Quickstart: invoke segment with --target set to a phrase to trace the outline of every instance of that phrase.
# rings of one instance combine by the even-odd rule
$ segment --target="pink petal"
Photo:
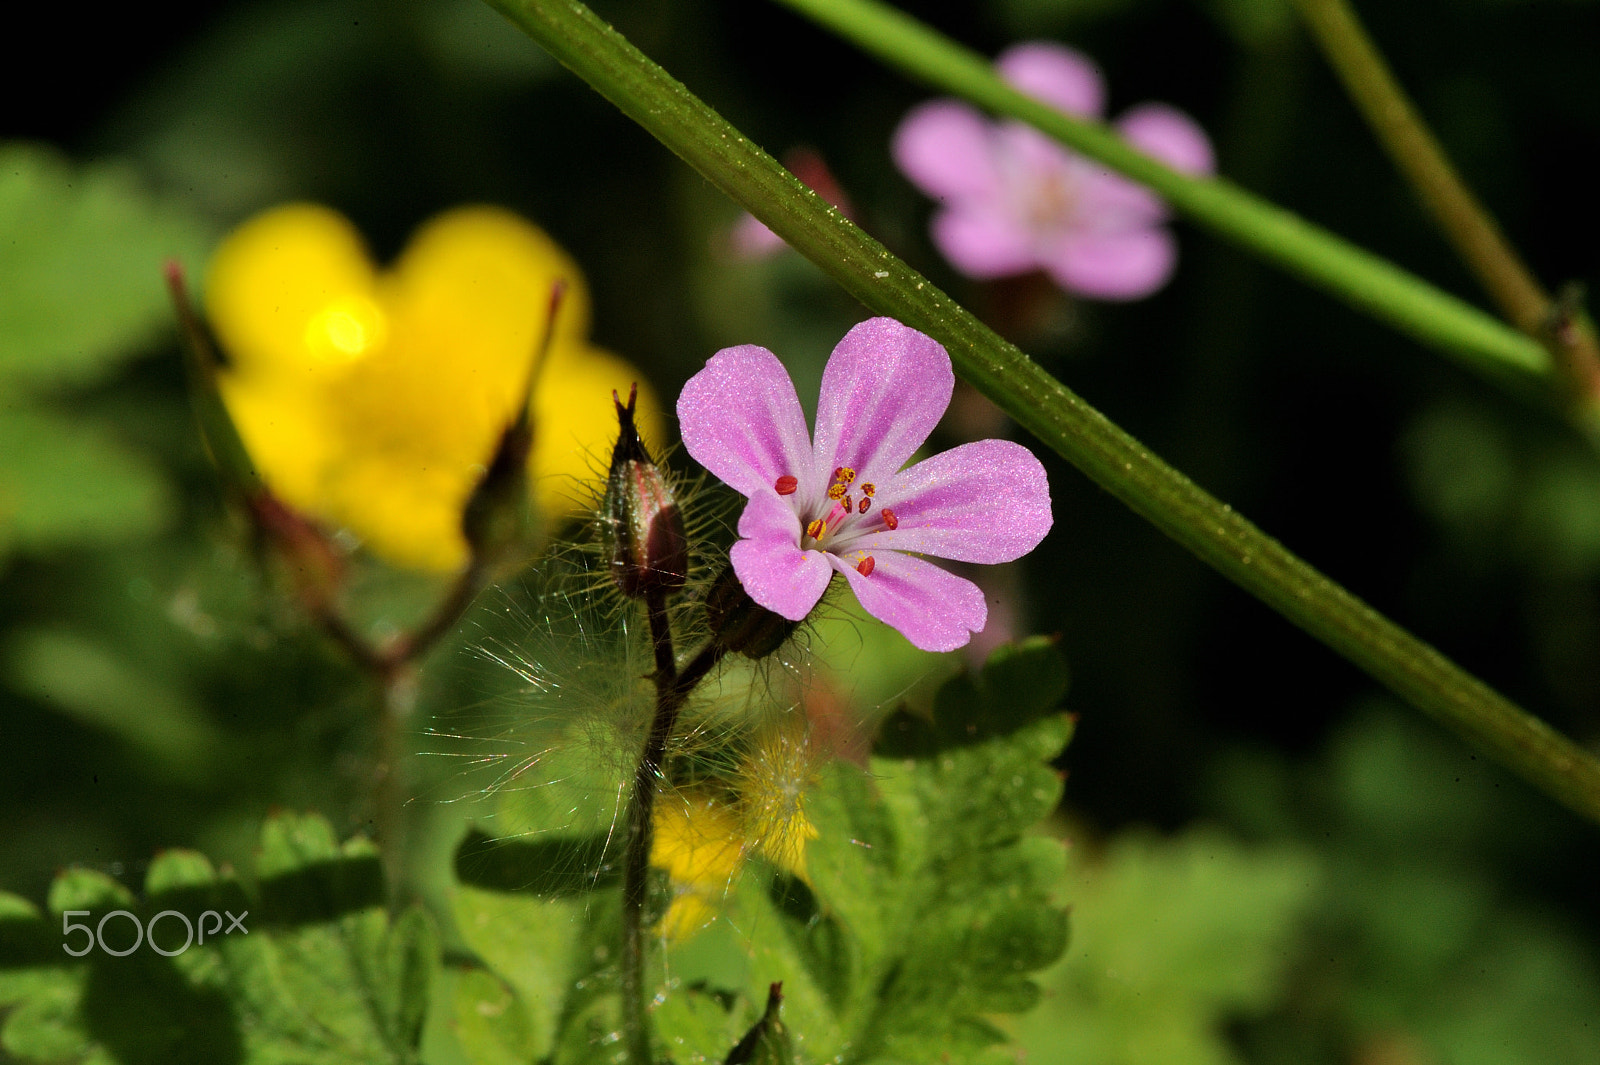
[[[1167,219],[1171,215],[1166,205],[1153,191],[1097,163],[1081,159],[1077,189],[1078,200],[1075,210],[1075,221],[1079,230],[1085,233],[1124,233],[1131,230],[1148,228]]]
[[[1018,44],[1008,49],[997,58],[996,67],[1001,77],[1015,88],[1069,113],[1098,118],[1104,110],[1103,80],[1097,64],[1079,52],[1053,42],[1037,41]]]
[[[1203,129],[1187,114],[1166,104],[1147,103],[1130,108],[1116,121],[1116,126],[1129,143],[1178,170],[1194,174],[1212,174],[1215,169],[1214,155],[1210,141]]]
[[[879,551],[873,555],[874,565],[869,576],[860,574],[855,560],[828,556],[833,568],[844,574],[865,611],[901,632],[914,646],[927,651],[950,651],[967,644],[971,633],[984,629],[988,612],[983,593],[975,584],[916,557],[892,551]]]
[[[865,320],[851,329],[835,348],[824,371],[818,405],[814,453],[819,479],[826,479],[834,466],[853,467],[864,479],[892,477],[931,433],[950,403],[955,379],[950,360],[942,346],[929,337],[888,317]]]
[[[879,546],[965,562],[992,564],[1013,561],[1038,546],[1053,524],[1047,478],[1041,462],[1026,448],[1011,441],[991,439],[968,443],[916,463],[888,485],[880,487],[877,502],[894,510],[898,528],[865,536],[854,542],[851,550],[868,550]]]
[[[1144,297],[1159,289],[1170,277],[1176,262],[1176,242],[1170,233],[1158,226],[1119,233],[1069,233],[1047,257],[1044,266],[1052,278],[1065,289],[1088,297],[1106,300],[1130,300]]]
[[[983,207],[973,205],[951,208],[936,214],[931,227],[931,236],[936,246],[956,270],[968,277],[982,280],[1015,275],[1038,267],[1038,256],[1033,235],[1019,225],[1010,214],[987,205]]]
[[[745,213],[736,222],[728,234],[729,251],[734,258],[744,260],[758,260],[768,258],[786,247],[785,241],[752,215]]]
[[[756,603],[792,621],[802,620],[819,601],[832,577],[832,570],[825,555],[817,551],[803,551],[798,547],[800,530],[798,515],[785,500],[773,492],[753,495],[740,517],[738,529],[741,538],[732,547],[730,557],[736,574],[744,588]]]
[[[936,100],[918,106],[903,119],[893,135],[891,149],[896,164],[909,179],[931,197],[943,200],[993,200],[998,194],[1000,180],[994,163],[990,123],[971,107],[953,100]]]
[[[777,478],[790,474],[804,481],[810,477],[812,464],[811,450],[804,416],[788,372],[770,351],[751,344],[718,351],[684,386],[677,404],[682,439],[691,456],[710,472],[745,496],[772,491]]]

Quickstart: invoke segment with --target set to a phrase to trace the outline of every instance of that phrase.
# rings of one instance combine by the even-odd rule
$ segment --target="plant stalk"
[[[651,1036],[645,1005],[645,913],[648,900],[649,865],[654,833],[653,809],[668,746],[679,713],[690,692],[714,667],[725,652],[715,644],[707,644],[679,671],[677,664],[664,590],[656,589],[644,596],[654,656],[657,705],[635,773],[627,811],[626,841],[623,860],[621,989],[623,1033],[632,1065],[652,1065]]]
[[[1324,55],[1392,161],[1408,181],[1449,242],[1506,319],[1525,334],[1549,347],[1575,396],[1591,405],[1600,399],[1600,353],[1592,333],[1585,329],[1562,331],[1554,328],[1556,309],[1551,298],[1506,239],[1494,219],[1471,192],[1400,85],[1347,0],[1293,0]]]

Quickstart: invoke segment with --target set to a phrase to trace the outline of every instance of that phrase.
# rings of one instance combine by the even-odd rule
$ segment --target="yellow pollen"
[[[839,500],[845,495],[846,489],[845,485],[840,483],[835,483],[829,488],[827,493],[828,497],[835,500]]]
[[[875,485],[870,482],[865,482],[859,487],[863,494],[869,497],[875,495]]]
[[[807,525],[806,531],[808,536],[815,540],[820,540],[826,530],[826,523],[821,519],[815,519]]]
[[[834,472],[834,479],[843,485],[847,486],[853,482],[856,476],[856,470],[848,467],[838,467]]]

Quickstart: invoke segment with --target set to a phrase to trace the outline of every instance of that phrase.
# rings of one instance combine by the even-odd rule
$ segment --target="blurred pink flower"
[[[996,438],[968,443],[901,469],[936,426],[951,400],[954,378],[949,356],[937,342],[891,318],[876,318],[856,325],[835,348],[824,372],[813,441],[790,376],[773,353],[752,344],[720,350],[684,387],[677,404],[684,447],[709,471],[748,498],[730,556],[737,577],[756,604],[796,622],[815,608],[836,572],[844,576],[864,608],[924,650],[945,651],[961,647],[986,624],[987,606],[978,586],[916,556],[924,554],[955,561],[991,564],[1012,561],[1036,547],[1052,525],[1048,486],[1041,462],[1023,446]]]
[[[932,240],[960,273],[986,280],[1043,269],[1063,290],[1105,300],[1131,300],[1149,295],[1168,281],[1176,262],[1176,242],[1166,226],[1167,207],[1152,191],[1068,150],[1039,131],[1016,121],[991,122],[972,107],[955,100],[933,100],[912,110],[894,133],[892,149],[896,163],[911,181],[942,204],[932,223]],[[998,73],[1012,86],[1068,113],[1098,120],[1104,109],[1103,79],[1093,62],[1076,51],[1046,41],[1016,44],[997,59]],[[1127,110],[1114,126],[1135,147],[1177,169],[1193,173],[1212,173],[1215,164],[1208,137],[1193,119],[1166,104],[1146,103]]]
[[[817,193],[824,201],[838,208],[845,218],[854,219],[852,206],[843,189],[834,177],[820,153],[808,148],[796,148],[786,153],[783,159],[784,166],[802,183]],[[737,220],[728,235],[728,250],[735,259],[756,260],[770,257],[787,246],[785,241],[747,211]]]

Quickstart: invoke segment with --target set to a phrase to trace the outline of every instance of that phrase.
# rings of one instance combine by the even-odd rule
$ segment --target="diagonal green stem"
[[[492,0],[514,23],[617,106],[876,312],[890,315],[936,338],[948,349],[959,373],[1051,448],[1224,575],[1550,795],[1600,823],[1600,760],[1534,718],[1335,584],[1166,464],[799,183],[776,162],[576,0]]]
[[[1484,312],[1375,255],[1220,178],[1204,178],[1180,173],[1137,150],[1101,124],[1065,114],[1001,81],[988,59],[877,0],[779,0],[912,78],[1000,114],[1029,123],[1069,147],[1151,187],[1188,218],[1422,342],[1479,369],[1503,369],[1548,376],[1552,362],[1542,346]]]

